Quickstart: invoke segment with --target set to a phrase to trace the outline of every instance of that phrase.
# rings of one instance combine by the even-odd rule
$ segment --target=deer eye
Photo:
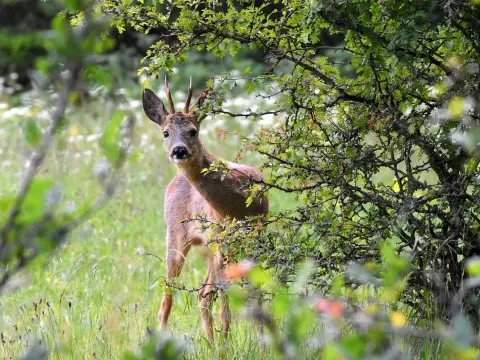
[[[189,132],[190,137],[196,137],[198,134],[197,130],[193,129]]]
[[[167,138],[169,136],[169,132],[167,131],[165,131],[163,132],[164,138]]]

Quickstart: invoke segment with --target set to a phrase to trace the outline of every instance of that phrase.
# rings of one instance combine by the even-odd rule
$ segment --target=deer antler
[[[197,118],[198,123],[199,123],[207,116],[199,114],[199,110],[205,100],[212,89],[208,88],[206,88],[200,95],[198,98],[197,102],[195,104],[192,108],[192,109],[196,109],[197,115],[198,115]],[[214,77],[211,77],[212,82],[213,84],[214,78]]]
[[[203,103],[212,89],[208,88],[206,88],[204,92],[202,92],[198,98],[197,102],[192,106],[192,110],[193,109],[197,108],[197,112],[199,110],[200,106],[202,106]],[[212,80],[212,84],[215,77],[212,76],[210,79]]]
[[[187,94],[187,96],[185,104],[184,111],[185,114],[189,113],[189,107],[192,96],[192,77],[190,77],[190,82]]]
[[[207,97],[211,89],[207,88],[204,92],[201,93],[195,105],[192,109],[196,108],[197,109],[196,111],[198,112],[201,106]],[[199,123],[206,117],[205,113],[204,115],[198,114],[197,119],[198,123]]]
[[[175,110],[173,100],[171,94],[170,88],[169,88],[167,80],[167,76],[165,74],[165,82],[166,92],[169,104],[170,109],[170,113],[173,114],[175,113]]]

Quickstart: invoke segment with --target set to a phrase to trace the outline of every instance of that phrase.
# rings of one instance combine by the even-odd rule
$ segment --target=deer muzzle
[[[191,156],[190,152],[189,152],[185,146],[175,146],[172,151],[171,153],[171,157],[174,163],[179,163],[188,160]]]

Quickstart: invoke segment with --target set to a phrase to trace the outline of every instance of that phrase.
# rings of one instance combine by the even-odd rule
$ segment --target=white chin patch
[[[174,163],[178,164],[179,163],[184,162],[188,159],[184,158],[173,158]]]

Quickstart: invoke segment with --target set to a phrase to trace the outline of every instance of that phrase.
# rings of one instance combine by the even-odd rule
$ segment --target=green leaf
[[[270,279],[270,277],[268,273],[260,267],[256,265],[251,271],[249,275],[250,279],[251,280],[253,285],[257,286],[261,286],[266,284]]]
[[[352,334],[343,338],[340,342],[341,349],[345,351],[349,355],[348,358],[358,359],[362,358],[365,352],[365,347],[367,346],[367,342],[363,339],[357,334]]]
[[[246,91],[249,96],[256,88],[256,86],[254,82],[252,81],[247,81],[245,85]]]
[[[291,304],[289,295],[285,289],[280,289],[277,294],[276,294],[272,300],[272,312],[275,318],[276,317],[280,317],[278,318],[284,317],[288,310]]]
[[[49,74],[52,67],[52,65],[50,61],[47,57],[38,57],[35,62],[35,66],[38,71],[45,75]]]
[[[230,43],[229,52],[231,56],[235,56],[241,47],[241,43],[240,42],[235,40]]]
[[[460,97],[456,97],[449,101],[448,108],[451,116],[456,119],[460,118],[464,111],[464,100]]]
[[[301,303],[297,303],[294,307],[291,307],[290,312],[285,325],[287,332],[289,342],[293,343],[298,347],[305,344],[307,336],[308,336],[312,328],[316,323],[316,318],[312,308],[311,307]]]
[[[37,147],[40,142],[41,138],[41,133],[37,126],[36,121],[33,119],[28,119],[24,127],[24,133],[27,143],[33,147]]]
[[[345,280],[343,275],[338,275],[333,279],[331,287],[332,294],[336,296],[340,296],[342,293],[345,287]]]
[[[401,256],[396,253],[395,248],[386,242],[381,246],[381,254],[383,262],[387,265],[387,268],[390,268],[400,274],[401,274],[407,269],[409,264],[407,260]]]
[[[68,124],[68,120],[65,116],[61,118],[58,124],[56,129],[55,130],[55,134],[60,134],[65,130],[68,128],[69,122]]]
[[[36,177],[32,182],[28,190],[24,200],[20,208],[20,212],[16,219],[17,224],[27,225],[35,222],[39,220],[43,217],[45,210],[45,195],[50,189],[53,185],[53,181],[51,179],[41,178]]]
[[[69,10],[73,12],[82,10],[85,8],[86,4],[84,1],[80,0],[66,0],[66,4]]]
[[[233,286],[228,288],[227,293],[229,299],[229,303],[232,309],[232,311],[239,311],[245,304],[248,299],[248,293],[246,289],[235,286]]]
[[[473,258],[469,258],[466,263],[466,269],[469,275],[472,276],[480,276],[480,257],[471,257]]]
[[[12,196],[8,197],[0,197],[0,223],[2,222],[7,215],[12,206],[14,205],[16,198]]]
[[[475,173],[477,169],[480,162],[480,158],[478,157],[473,157],[466,162],[465,167],[465,172],[466,170],[467,174],[471,174]]]
[[[343,355],[339,349],[338,349],[337,345],[333,343],[329,343],[324,347],[322,355],[322,359],[327,360],[335,360],[344,359]]]
[[[107,125],[102,137],[100,143],[105,155],[109,161],[113,164],[117,163],[120,157],[121,153],[121,149],[118,143],[120,131],[120,127],[124,117],[124,112],[117,110],[113,114]]]
[[[112,83],[113,79],[112,75],[108,68],[103,67],[96,65],[90,65],[84,69],[84,73],[83,74],[85,79],[94,83],[97,83],[101,85],[109,87]]]

